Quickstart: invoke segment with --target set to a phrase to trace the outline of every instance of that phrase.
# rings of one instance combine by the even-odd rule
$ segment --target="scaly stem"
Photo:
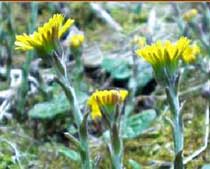
[[[174,165],[174,169],[184,169],[183,160],[183,152],[184,142],[183,127],[182,116],[181,116],[179,100],[175,87],[171,86],[167,88],[166,87],[166,91],[168,100],[172,114],[172,120],[174,125],[173,130],[174,147],[175,155]]]
[[[114,125],[110,131],[111,143],[110,151],[112,163],[112,169],[122,169],[123,167],[122,159],[123,155],[123,143],[122,139],[119,134],[119,127],[118,129],[117,125]]]
[[[73,107],[73,116],[77,126],[79,128],[81,124],[82,120],[82,114],[80,110],[78,101],[76,95],[74,88],[72,87],[71,86],[68,80],[67,79],[68,88],[71,94],[72,99],[71,104],[73,105],[72,109]]]
[[[82,114],[80,110],[79,105],[75,92],[74,88],[71,85],[68,79],[67,78],[63,78],[65,79],[65,87],[63,86],[64,91],[65,91],[66,95],[70,102],[73,106],[73,117],[76,124],[79,129],[82,124],[82,118],[83,120]],[[80,153],[81,158],[82,162],[82,169],[89,169],[91,168],[90,163],[89,150],[87,137],[84,137],[82,131],[79,130],[79,133],[80,143],[82,147],[82,151]],[[67,88],[68,91],[66,91]]]

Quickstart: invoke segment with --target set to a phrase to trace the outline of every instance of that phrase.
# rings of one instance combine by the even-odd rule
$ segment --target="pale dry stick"
[[[4,101],[0,106],[0,121],[3,121],[1,120],[5,117],[3,116],[8,116],[9,114],[8,115],[7,111],[11,105],[8,99],[4,100]]]
[[[207,100],[207,104],[205,114],[205,131],[204,144],[201,148],[197,150],[191,155],[190,156],[185,158],[184,161],[184,165],[185,165],[196,157],[204,151],[206,150],[204,149],[206,149],[208,145],[209,131],[209,103]]]
[[[192,87],[188,89],[178,93],[178,96],[181,97],[186,96],[187,94],[199,91],[201,88],[202,90],[203,84],[200,84],[194,87]],[[158,95],[160,96],[155,95],[149,96],[145,95],[141,95],[136,98],[137,102],[141,100],[148,99],[146,98],[153,97],[158,100],[164,100],[166,99],[166,95],[165,94],[163,95]]]
[[[101,89],[105,89],[109,87],[113,80],[111,76],[104,82],[104,83],[101,87]]]
[[[150,162],[153,168],[154,167],[159,167],[157,168],[162,167],[171,167],[168,169],[172,169],[172,163],[168,161],[161,161],[157,160],[154,160],[150,161]]]
[[[92,9],[96,14],[99,18],[103,19],[107,24],[115,30],[118,31],[122,31],[123,29],[120,25],[120,24],[115,21],[111,16],[110,14],[106,12],[107,11],[103,9],[100,4],[96,3],[92,3],[94,2],[90,3],[90,5]]]
[[[156,9],[153,7],[150,11],[148,18],[148,22],[147,23],[149,32],[152,36],[154,34],[156,23],[157,25]]]
[[[11,146],[15,153],[15,157],[19,166],[20,169],[23,169],[23,167],[19,158],[20,156],[20,154],[14,143],[12,143],[6,139],[2,138],[0,138],[0,141],[5,142],[9,145]]]

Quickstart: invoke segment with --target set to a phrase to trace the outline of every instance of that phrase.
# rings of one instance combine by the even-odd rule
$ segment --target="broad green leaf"
[[[105,68],[105,71],[109,72],[114,79],[119,79],[117,80],[125,79],[129,78],[131,76],[132,72],[130,65],[125,60],[121,59],[114,59],[106,58],[104,59],[103,60],[102,65],[101,65],[104,70]]]
[[[62,91],[62,93],[56,96],[51,100],[46,102],[39,103],[35,105],[34,105],[32,109],[30,109],[28,113],[31,118],[36,119],[43,119],[41,120],[53,119],[57,117],[62,117],[66,115],[70,110],[71,106],[68,101],[64,93]],[[80,91],[76,91],[77,99],[78,97],[79,104],[84,104],[87,98],[88,97],[86,93]]]
[[[79,153],[66,147],[62,147],[64,146],[60,147],[58,151],[60,151],[58,152],[64,155],[74,161],[80,161],[80,157]]]
[[[34,119],[41,119],[43,120],[48,119],[52,119],[58,116],[63,116],[70,110],[70,106],[68,100],[67,100],[65,95],[62,93],[50,101],[36,104],[32,109],[28,111],[30,117]]]
[[[130,159],[129,160],[129,165],[130,165],[132,169],[142,169],[141,165],[134,160]]]
[[[123,135],[124,138],[129,139],[134,138],[145,132],[151,125],[152,123],[155,119],[157,115],[155,111],[156,110],[150,109],[148,110],[146,110],[138,114],[132,115],[128,117],[125,121],[123,132],[124,132]]]

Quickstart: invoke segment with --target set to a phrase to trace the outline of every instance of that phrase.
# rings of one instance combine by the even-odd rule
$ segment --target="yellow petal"
[[[74,21],[73,19],[68,19],[64,25],[63,25],[59,31],[59,38],[73,25]]]

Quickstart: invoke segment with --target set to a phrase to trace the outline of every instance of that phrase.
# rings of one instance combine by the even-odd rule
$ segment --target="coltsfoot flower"
[[[191,21],[192,19],[196,17],[198,13],[197,9],[192,9],[188,11],[183,14],[183,19],[187,22]]]
[[[102,118],[102,114],[101,109],[104,108],[110,110],[114,110],[114,107],[118,104],[122,104],[125,100],[128,94],[128,91],[126,90],[97,90],[92,94],[88,100],[88,106],[90,107],[91,111],[91,116],[93,120]]]
[[[70,46],[73,48],[78,48],[83,44],[84,40],[84,35],[82,34],[74,34],[76,35],[72,35],[70,39]]]
[[[59,43],[59,41],[63,34],[71,27],[75,20],[69,19],[64,23],[64,16],[60,14],[54,14],[52,18],[48,19],[50,20],[42,26],[38,28],[38,30],[33,33],[28,35],[24,33],[23,35],[17,35],[16,38],[15,44],[16,48],[14,49],[19,50],[27,51],[30,50],[36,50],[38,54],[42,56],[51,54],[51,52],[57,48]]]
[[[166,41],[164,42],[158,41],[155,43],[150,45],[146,45],[144,48],[140,49],[139,48],[136,52],[139,57],[143,57],[146,61],[152,65],[155,75],[157,79],[164,80],[163,75],[170,77],[177,71],[178,65],[180,60],[182,60],[186,63],[190,63],[194,61],[196,59],[196,55],[201,51],[197,45],[190,45],[190,40],[184,37],[182,37],[175,43],[170,42],[172,41]]]

